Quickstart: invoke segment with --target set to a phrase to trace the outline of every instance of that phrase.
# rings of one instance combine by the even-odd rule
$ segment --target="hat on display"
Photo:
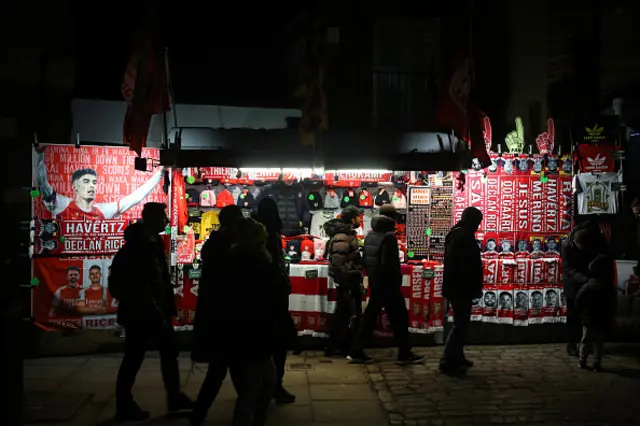
[[[186,195],[187,203],[188,205],[193,204],[197,205],[199,203],[200,199],[200,195],[199,191],[195,188],[190,188],[186,190]]]
[[[287,242],[286,251],[288,255],[292,257],[296,256],[300,256],[301,248],[301,242],[298,240],[291,240]]]
[[[393,206],[397,209],[406,209],[407,207],[407,201],[404,193],[400,190],[399,189],[394,192],[392,199],[392,202]]]
[[[233,197],[230,191],[226,189],[225,189],[219,193],[217,199],[216,203],[216,207],[221,208],[223,208],[227,206],[235,204],[234,201]]]
[[[310,210],[317,210],[321,208],[323,204],[323,200],[321,195],[319,191],[315,190],[309,193],[307,197],[308,205]]]
[[[358,204],[356,193],[353,189],[348,189],[343,192],[342,199],[340,205],[341,209],[351,205],[352,206],[357,206]]]
[[[381,206],[385,204],[389,204],[391,201],[388,193],[385,188],[380,188],[377,195],[375,197],[375,205],[377,206]]]
[[[243,209],[251,209],[253,208],[255,204],[255,200],[254,196],[250,193],[248,188],[245,187],[241,192],[238,197],[237,200],[237,206]]]
[[[358,203],[360,207],[373,207],[373,198],[370,193],[366,188],[363,188],[359,194],[358,197]]]
[[[337,194],[333,188],[329,188],[325,194],[324,201],[324,208],[327,209],[339,209],[341,200],[339,195]]]
[[[200,197],[200,206],[205,207],[215,207],[216,205],[216,196],[214,191],[212,190],[205,190],[201,192]]]
[[[314,255],[314,243],[310,240],[306,239],[301,242],[300,251],[302,260],[310,260]]]

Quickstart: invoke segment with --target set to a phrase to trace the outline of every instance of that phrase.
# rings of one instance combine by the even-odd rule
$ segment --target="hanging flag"
[[[145,20],[137,34],[129,61],[126,68],[121,90],[123,97],[128,103],[124,121],[123,132],[123,142],[140,156],[142,149],[146,144],[152,116],[156,114],[164,113],[170,109],[170,101],[164,49],[159,42],[159,29],[157,15],[151,12],[145,16]]]
[[[306,59],[302,66],[300,79],[300,83],[296,89],[294,96],[301,99],[302,103],[301,108],[301,119],[299,128],[300,138],[302,145],[311,147],[316,146],[317,136],[320,131],[328,129],[327,101],[324,89],[324,85],[326,74],[326,67],[319,51],[321,47],[318,45]]]

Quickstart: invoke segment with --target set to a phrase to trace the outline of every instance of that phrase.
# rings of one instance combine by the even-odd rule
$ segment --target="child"
[[[611,258],[601,254],[596,257],[589,265],[589,279],[578,292],[575,299],[575,308],[582,322],[583,330],[579,355],[579,368],[586,369],[588,356],[591,350],[594,357],[593,371],[602,371],[601,361],[603,354],[603,347],[605,330],[612,322],[615,314],[616,290],[613,280],[614,276],[613,262]]]

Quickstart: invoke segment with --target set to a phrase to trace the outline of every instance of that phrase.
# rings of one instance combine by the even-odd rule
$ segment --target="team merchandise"
[[[276,200],[283,225],[283,244],[292,284],[290,311],[300,334],[325,336],[336,302],[336,285],[328,275],[325,223],[341,216],[342,209],[353,206],[361,212],[360,227],[355,230],[360,242],[365,238],[380,207],[391,203],[398,211],[395,231],[403,277],[402,290],[410,317],[410,331],[417,334],[442,331],[445,321],[453,319],[442,297],[442,264],[446,235],[466,207],[473,206],[483,211],[483,221],[475,236],[482,253],[484,285],[482,297],[473,301],[472,321],[519,326],[532,326],[565,322],[567,308],[561,281],[560,246],[576,221],[595,217],[604,222],[620,211],[625,188],[618,162],[621,151],[615,140],[598,136],[601,127],[589,123],[585,138],[574,137],[572,151],[566,154],[547,140],[541,141],[538,154],[518,147],[508,152],[489,152],[490,166],[457,172],[419,171],[288,169],[240,169],[224,167],[151,168],[146,172],[130,171],[134,156],[125,148],[52,145],[42,152],[34,152],[34,174],[32,239],[34,306],[35,323],[46,329],[116,327],[117,300],[110,295],[106,286],[112,256],[122,247],[126,227],[137,220],[144,202],[164,202],[168,205],[170,224],[164,234],[179,313],[175,327],[189,330],[193,324],[201,272],[200,251],[207,238],[220,227],[219,210],[234,204],[248,217],[256,213],[259,202],[266,197]],[[391,335],[388,319],[383,311],[378,321],[377,335]],[[144,156],[159,159],[159,150],[147,149]],[[364,287],[369,287],[365,270]]]

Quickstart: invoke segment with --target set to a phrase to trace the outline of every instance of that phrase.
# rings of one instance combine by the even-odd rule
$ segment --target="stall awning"
[[[224,166],[246,168],[273,167],[323,167],[327,169],[351,169],[420,170],[458,170],[464,168],[469,156],[465,144],[454,136],[442,133],[342,132],[326,132],[318,143],[317,152],[300,144],[298,131],[292,129],[272,130],[183,128],[170,131],[170,148],[162,153],[161,160],[164,165],[182,167],[213,166]]]

